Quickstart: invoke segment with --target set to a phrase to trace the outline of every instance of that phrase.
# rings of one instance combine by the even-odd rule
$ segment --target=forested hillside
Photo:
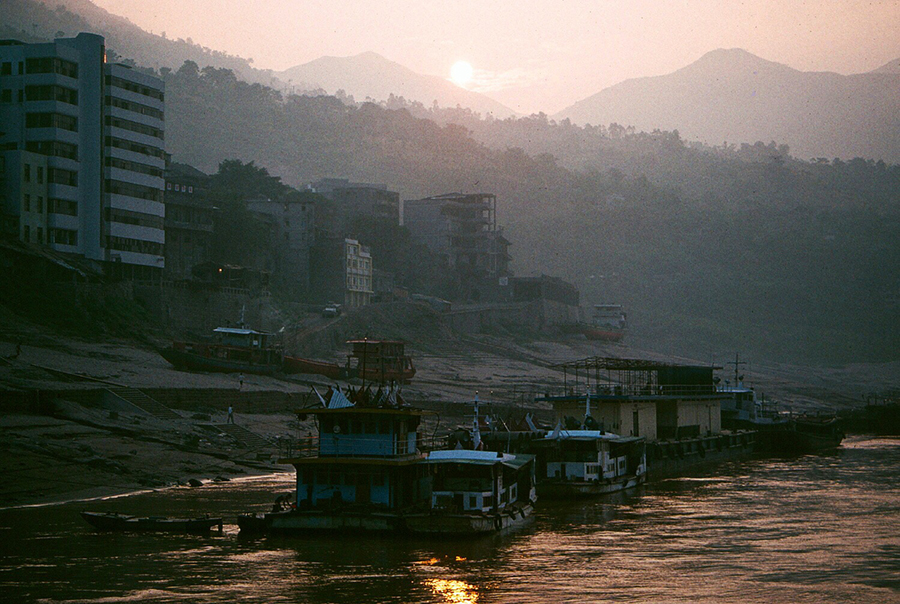
[[[585,129],[540,118],[486,122],[479,128],[496,131],[492,139],[525,139],[529,148],[493,149],[475,140],[466,127],[416,118],[406,109],[389,109],[374,104],[348,105],[333,97],[284,97],[269,88],[239,81],[230,71],[188,64],[167,75],[167,146],[177,159],[210,171],[224,158],[251,159],[294,186],[326,175],[386,183],[407,198],[458,190],[496,192],[518,274],[541,272],[561,275],[581,287],[585,303],[617,301],[628,305],[635,338],[672,352],[705,356],[735,350],[790,361],[844,362],[896,358],[900,338],[894,324],[900,308],[900,167],[864,160],[803,162],[791,158],[786,148],[777,144],[716,148],[687,144],[674,132],[637,133],[619,126]],[[551,153],[560,154],[571,167],[563,167]]]

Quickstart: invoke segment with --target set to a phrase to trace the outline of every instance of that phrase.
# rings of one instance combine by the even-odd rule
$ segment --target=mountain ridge
[[[804,72],[776,62],[766,60],[740,49],[718,49],[705,54],[698,60],[669,74],[626,80],[579,101],[553,116],[556,120],[569,119],[575,123],[607,124],[613,122],[634,126],[640,130],[678,130],[682,136],[711,144],[773,140],[788,144],[799,157],[869,157],[895,162],[900,160],[900,75],[885,71],[893,62],[881,68],[882,72],[845,75],[828,72]]]
[[[276,73],[277,77],[284,81],[300,81],[312,86],[321,88],[333,95],[338,89],[359,99],[369,97],[379,100],[387,100],[391,94],[430,106],[433,101],[444,107],[464,106],[485,115],[490,114],[498,118],[514,117],[517,112],[482,94],[462,88],[439,76],[421,74],[401,64],[391,60],[373,51],[366,51],[355,55],[343,57],[335,56],[324,56]]]

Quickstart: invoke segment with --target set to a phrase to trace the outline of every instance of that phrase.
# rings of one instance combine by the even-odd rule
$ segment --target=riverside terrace
[[[713,372],[722,368],[716,366],[682,365],[645,360],[608,357],[592,357],[553,366],[563,371],[563,391],[557,394],[549,392],[537,399],[552,403],[556,412],[556,419],[565,426],[567,422],[580,421],[588,412],[606,429],[624,436],[643,436],[649,441],[688,438],[721,433],[721,402],[729,396],[717,391]]]

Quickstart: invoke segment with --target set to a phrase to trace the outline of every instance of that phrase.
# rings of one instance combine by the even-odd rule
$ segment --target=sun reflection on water
[[[478,600],[478,595],[476,587],[463,581],[457,580],[435,579],[431,579],[425,582],[436,595],[442,596],[445,602],[453,604],[475,604]]]

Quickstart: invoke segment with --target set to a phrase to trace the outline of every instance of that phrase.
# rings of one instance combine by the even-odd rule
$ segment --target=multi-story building
[[[322,219],[322,227],[336,232],[347,230],[353,218],[363,216],[379,218],[399,225],[400,213],[399,193],[389,190],[385,184],[362,183],[352,182],[346,179],[326,178],[307,185],[307,189],[331,201],[330,207],[321,209]],[[328,224],[327,216],[334,224]]]
[[[315,221],[315,202],[312,196],[301,194],[290,194],[282,200],[273,200],[263,197],[247,200],[247,209],[262,217],[268,223],[274,249],[281,250],[276,264],[264,267],[279,275],[282,280],[286,280],[298,285],[305,291],[309,286],[310,260],[310,249],[314,242]]]
[[[457,272],[466,282],[476,288],[470,294],[479,291],[485,292],[480,298],[500,298],[497,287],[505,286],[509,275],[509,241],[505,239],[496,219],[496,196],[488,193],[476,193],[470,194],[452,193],[420,199],[404,201],[403,223],[414,237],[442,256],[449,267]]]
[[[319,239],[311,251],[312,261],[310,265],[311,296],[318,303],[342,303],[349,307],[357,307],[370,304],[373,293],[373,262],[369,248],[360,244],[357,239],[331,237],[327,239]]]
[[[191,279],[193,267],[209,261],[213,232],[214,208],[206,197],[209,177],[201,171],[185,164],[169,163],[166,170],[165,201],[166,208],[165,221],[165,271],[169,279]]]
[[[83,32],[74,38],[61,38],[49,43],[27,44],[12,40],[0,41],[0,150],[4,154],[6,178],[3,213],[19,220],[19,236],[24,238],[26,225],[30,241],[107,264],[110,273],[137,278],[158,278],[164,266],[164,93],[162,80],[123,65],[107,64],[104,37]],[[47,187],[42,209],[44,224],[40,239],[33,227],[36,217],[24,215],[25,195],[37,194],[25,190],[45,183]],[[44,183],[37,182],[38,170],[43,171]]]

